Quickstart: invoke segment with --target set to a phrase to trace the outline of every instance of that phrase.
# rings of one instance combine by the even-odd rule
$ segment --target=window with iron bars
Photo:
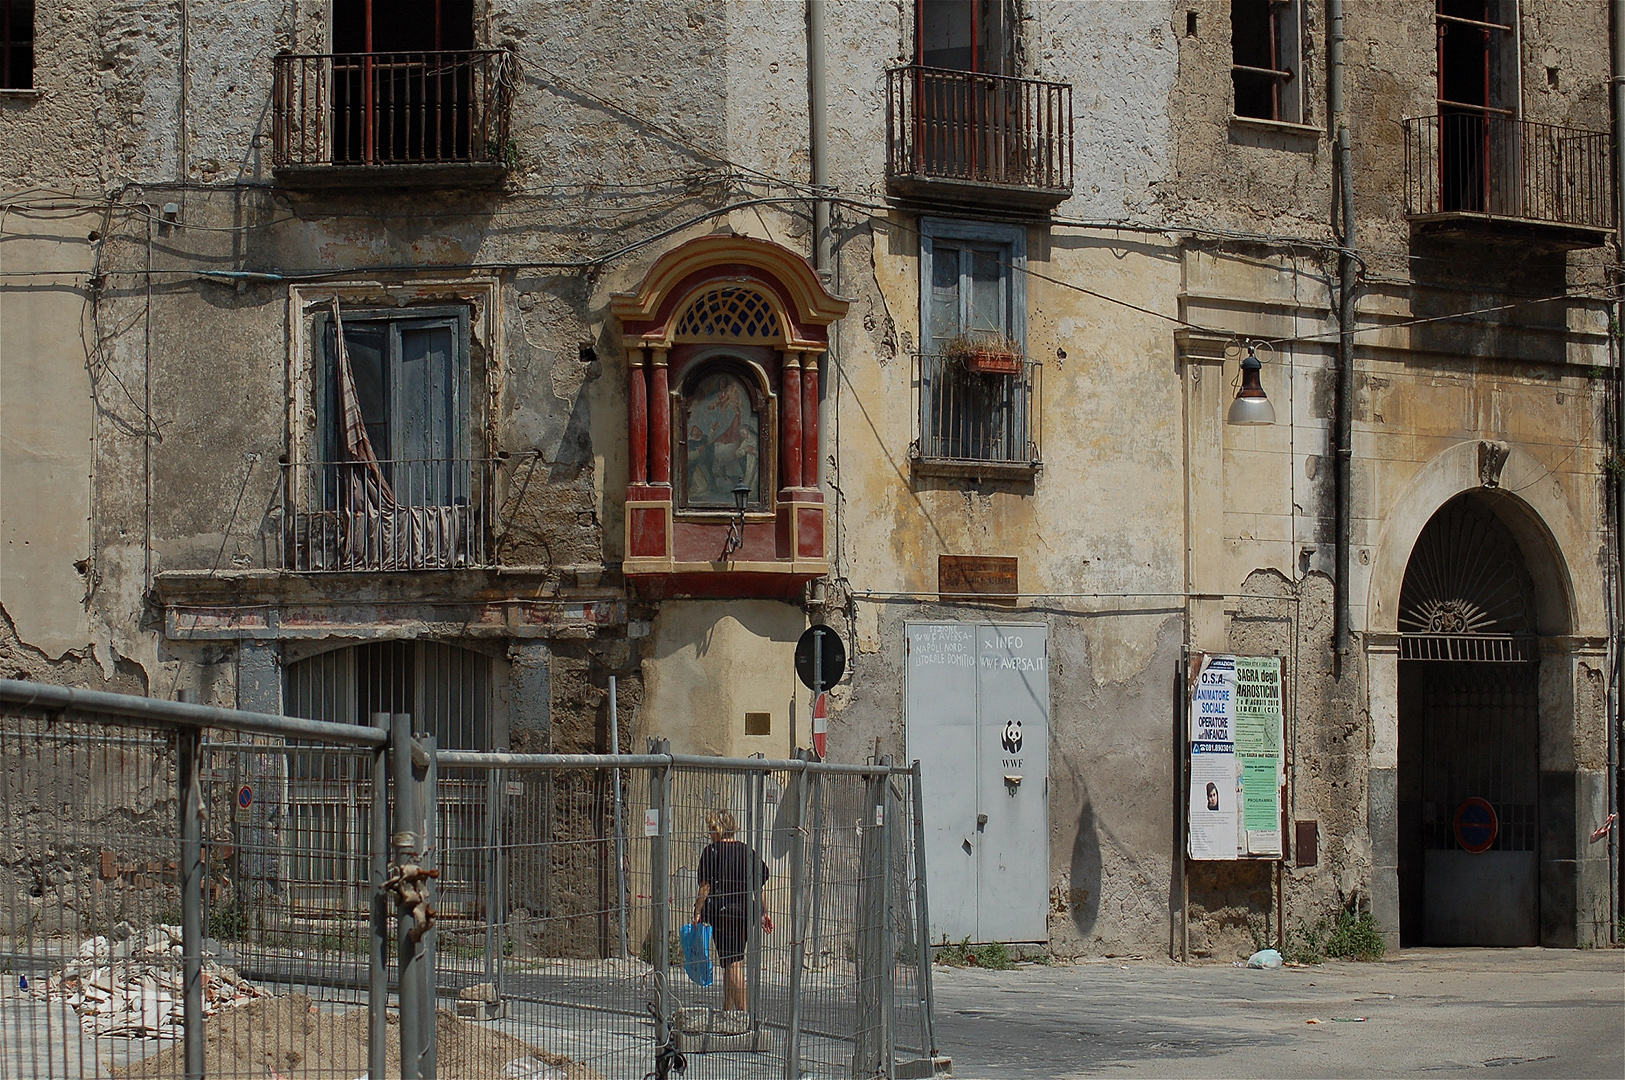
[[[0,89],[32,89],[34,85],[34,30],[35,0],[0,0]]]
[[[1034,366],[1025,355],[1025,232],[1023,227],[927,218],[922,221],[921,287],[920,432],[916,456],[923,462],[983,462],[1030,466],[1037,463],[1037,447],[1031,436]]]
[[[1301,0],[1232,0],[1231,9],[1233,62],[1234,112],[1236,117],[1291,123],[1306,123],[1301,74]]]

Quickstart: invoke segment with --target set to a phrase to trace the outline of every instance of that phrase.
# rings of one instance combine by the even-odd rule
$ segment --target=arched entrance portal
[[[1399,603],[1398,875],[1402,945],[1536,946],[1541,938],[1540,767],[1540,696],[1535,587],[1524,552],[1488,494],[1469,491],[1446,502],[1421,531],[1407,565]]]

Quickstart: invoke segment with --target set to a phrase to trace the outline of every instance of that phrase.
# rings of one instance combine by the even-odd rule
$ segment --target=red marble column
[[[648,431],[648,397],[644,364],[644,351],[641,347],[628,350],[628,436],[630,453],[629,482],[635,485],[647,483]]]
[[[649,478],[651,483],[669,485],[671,481],[671,407],[668,384],[667,349],[659,347],[652,349],[652,374],[650,390],[650,414],[649,431],[650,445]]]
[[[803,383],[801,397],[803,450],[801,484],[806,487],[815,488],[820,484],[820,443],[819,420],[820,390],[820,371],[823,353],[807,353],[804,358],[801,372]]]
[[[802,383],[800,366],[801,354],[795,351],[787,350],[782,353],[781,368],[781,487],[790,488],[800,486],[802,467]]]

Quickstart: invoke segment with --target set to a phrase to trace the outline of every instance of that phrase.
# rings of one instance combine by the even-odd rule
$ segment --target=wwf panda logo
[[[1012,719],[1007,721],[1002,733],[1002,746],[1007,753],[1014,754],[1019,753],[1023,744],[1022,726],[1019,720]]]

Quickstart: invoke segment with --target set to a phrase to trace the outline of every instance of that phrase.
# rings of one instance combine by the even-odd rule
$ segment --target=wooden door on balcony
[[[469,160],[473,149],[475,68],[466,55],[475,45],[473,0],[333,0],[333,47],[331,138],[334,164],[424,164]]]

